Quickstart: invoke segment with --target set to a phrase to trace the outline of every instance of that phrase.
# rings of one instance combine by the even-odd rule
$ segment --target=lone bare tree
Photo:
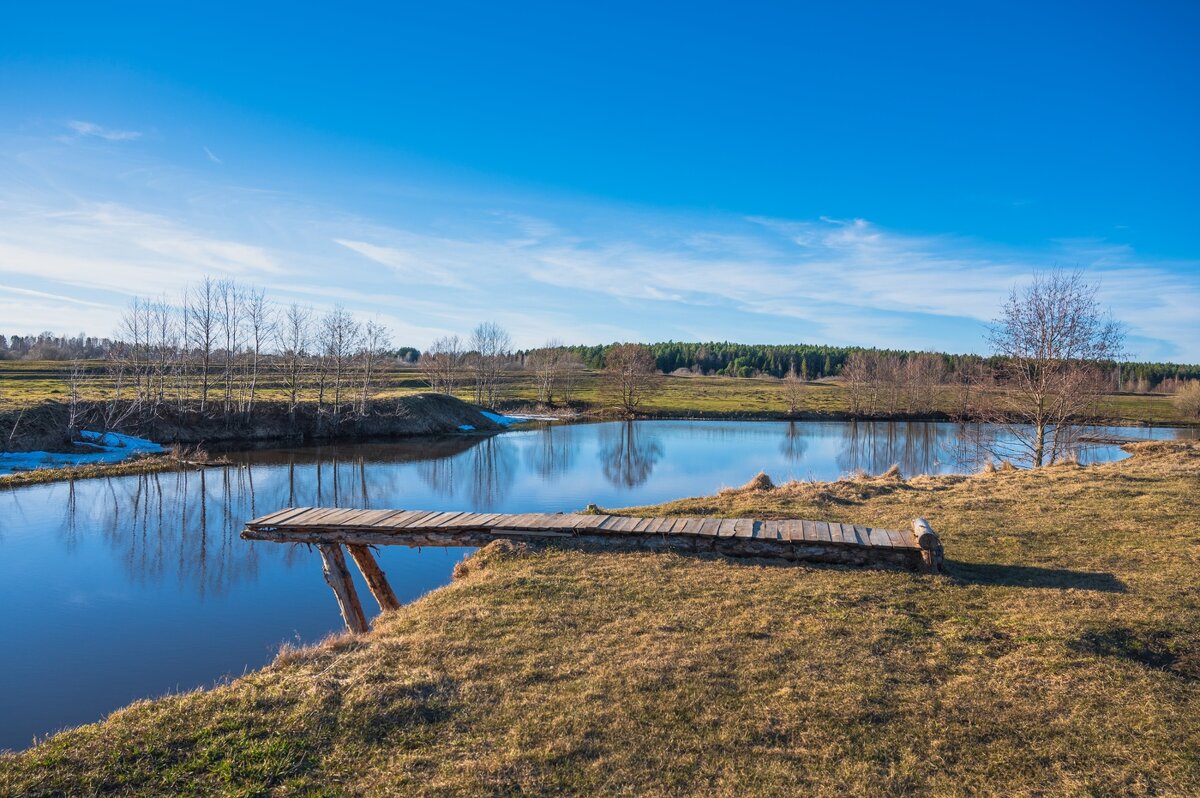
[[[798,411],[803,391],[803,386],[804,382],[793,365],[788,371],[783,379],[784,391],[788,404],[788,415],[795,415]]]
[[[990,392],[983,419],[1001,425],[1015,449],[1035,467],[1053,463],[1072,452],[1077,442],[1077,420],[1086,415],[1108,383],[1103,362],[1117,359],[1122,353],[1124,334],[1122,328],[1101,307],[1097,299],[1097,287],[1086,283],[1081,273],[1057,270],[1039,275],[1024,289],[1014,288],[988,335],[994,354],[999,356],[996,388]]]
[[[499,379],[501,373],[511,356],[511,337],[505,329],[495,322],[486,322],[479,325],[473,330],[469,344],[471,369],[474,377],[474,399],[476,404],[490,406],[494,406],[498,397]]]
[[[652,394],[657,387],[657,379],[658,373],[654,356],[645,345],[627,343],[611,347],[605,355],[604,382],[608,397],[613,405],[627,414],[633,415],[648,395]]]

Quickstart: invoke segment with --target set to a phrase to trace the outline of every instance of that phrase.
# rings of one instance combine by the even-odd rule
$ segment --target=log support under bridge
[[[319,542],[315,544],[321,556],[325,580],[332,590],[347,629],[353,633],[368,631],[369,625],[340,545],[336,542]],[[346,548],[362,574],[369,589],[382,611],[398,609],[400,603],[368,546],[360,544],[349,544]]]
[[[381,610],[394,610],[401,605],[370,549],[379,545],[481,547],[497,539],[553,541],[595,549],[638,548],[801,562],[900,568],[936,575],[942,568],[943,549],[939,538],[926,520],[918,518],[907,529],[891,530],[849,524],[792,519],[637,517],[609,515],[598,512],[579,514],[496,514],[461,512],[288,508],[248,522],[242,534],[244,539],[316,545],[321,555],[326,580],[334,593],[347,628],[357,634],[369,628],[341,547],[345,545]]]

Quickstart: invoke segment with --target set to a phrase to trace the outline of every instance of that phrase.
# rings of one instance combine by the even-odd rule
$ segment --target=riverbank
[[[945,541],[948,576],[929,578],[901,572],[779,566],[672,554],[490,551],[471,560],[455,583],[378,620],[374,633],[281,654],[273,665],[216,689],[135,704],[104,721],[53,737],[29,751],[0,759],[0,794],[406,793],[667,794],[992,795],[1041,794],[1192,795],[1200,783],[1200,592],[1196,589],[1200,444],[1171,441],[1133,445],[1130,459],[1101,466],[1002,471],[966,477],[880,478],[737,491],[637,510],[638,514],[784,514],[895,528],[925,514]]]
[[[64,479],[155,472],[198,458],[180,455],[152,454],[150,450],[161,448],[148,442],[170,446],[180,451],[209,447],[244,448],[257,444],[361,441],[472,432],[497,432],[516,421],[442,394],[419,394],[371,403],[366,412],[333,415],[306,404],[292,410],[279,403],[262,403],[253,414],[224,417],[215,414],[183,411],[165,404],[150,412],[125,415],[117,431],[139,435],[145,440],[135,439],[143,451],[129,447],[131,458],[117,463],[70,463],[74,458],[83,461],[96,454],[94,440],[123,437],[79,431],[68,441],[70,410],[63,404],[49,402],[0,414],[0,432],[5,445],[0,450],[11,461],[30,464],[14,474],[0,474],[0,488]],[[75,417],[97,421],[104,418],[103,406],[82,403],[76,408]],[[42,460],[55,462],[59,467],[36,467]],[[14,456],[27,452],[38,457],[25,458]]]

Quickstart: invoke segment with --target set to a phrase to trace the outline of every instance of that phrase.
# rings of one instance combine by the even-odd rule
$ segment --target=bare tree
[[[533,350],[526,356],[525,367],[534,374],[538,401],[552,406],[556,393],[560,388],[569,365],[571,352],[565,348],[560,340],[550,339],[542,348]]]
[[[237,363],[242,345],[244,314],[244,301],[243,294],[239,286],[231,280],[221,280],[216,285],[216,299],[217,319],[223,346],[223,409],[227,416],[232,412],[235,400],[237,373]]]
[[[433,391],[452,395],[457,388],[465,359],[465,351],[460,338],[456,335],[443,337],[434,341],[426,351],[422,353],[418,362],[425,379]]]
[[[360,358],[361,362],[362,383],[359,410],[360,414],[366,414],[373,378],[379,362],[385,351],[391,344],[389,331],[385,326],[373,320],[368,320],[362,329]]]
[[[476,404],[490,406],[496,405],[500,376],[511,355],[511,339],[507,331],[495,322],[486,322],[477,326],[473,331],[469,344],[471,369],[474,379],[474,399]]]
[[[215,345],[217,322],[217,292],[216,283],[210,276],[205,276],[197,287],[188,291],[186,302],[190,339],[187,344],[195,351],[199,359],[200,381],[200,410],[203,414],[207,409],[210,386],[210,375],[213,350]]]
[[[282,320],[277,329],[278,367],[287,396],[289,416],[294,420],[307,368],[311,343],[312,310],[292,302],[284,311]]]
[[[783,380],[784,391],[788,404],[788,415],[795,415],[798,411],[803,391],[803,381],[793,364],[786,374]]]
[[[323,317],[321,324],[320,339],[322,353],[326,366],[326,372],[332,380],[333,400],[333,409],[335,416],[340,414],[341,410],[343,391],[348,383],[349,371],[353,357],[357,354],[361,332],[360,326],[344,308],[337,306]]]
[[[855,415],[866,414],[874,414],[877,400],[869,352],[854,352],[849,355],[840,372],[846,392],[850,412]]]
[[[1108,383],[1101,361],[1113,361],[1121,355],[1124,331],[1098,304],[1097,287],[1088,285],[1080,272],[1055,271],[1037,275],[1025,289],[1014,288],[988,336],[994,353],[1000,358],[997,372],[998,384],[986,405],[987,420],[1002,425],[1016,449],[1035,467],[1055,462],[1075,449],[1078,419],[1087,414]]]
[[[1175,407],[1186,416],[1192,418],[1200,418],[1200,381],[1192,380],[1183,385],[1174,396],[1172,400]]]
[[[634,414],[646,397],[654,392],[658,384],[658,373],[654,356],[646,345],[626,343],[611,347],[605,355],[604,375],[606,392],[613,405],[627,414]]]
[[[560,372],[558,392],[561,399],[564,403],[572,402],[584,369],[584,363],[578,352],[564,348]]]
[[[82,362],[74,360],[66,377],[68,396],[68,413],[66,435],[68,441],[74,440],[76,434],[83,422],[83,406],[81,402],[81,389],[85,379],[86,371]]]
[[[266,300],[264,290],[251,290],[246,297],[245,307],[250,337],[250,376],[245,411],[247,415],[251,415],[253,411],[258,383],[260,360],[264,353],[267,343],[273,335],[276,323],[274,310]]]

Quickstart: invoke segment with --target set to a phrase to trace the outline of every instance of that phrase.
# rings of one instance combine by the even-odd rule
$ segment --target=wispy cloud
[[[75,120],[68,122],[67,127],[74,131],[78,137],[95,137],[110,141],[128,141],[138,139],[143,135],[140,131],[112,129],[91,122]]]
[[[447,249],[462,248],[462,242],[442,241],[432,249],[442,256],[436,259],[427,254],[424,258],[414,251],[345,239],[333,239],[336,243],[353,251],[372,261],[387,266],[400,278],[408,283],[428,284],[460,289],[468,285],[459,272],[468,268],[468,264],[460,263],[457,269],[438,266],[437,261],[443,258]]]
[[[1081,268],[1102,286],[1102,298],[1131,330],[1131,349],[1146,358],[1200,361],[1200,263],[1146,259],[1132,249],[1102,241],[1054,240],[1041,247],[1015,248],[953,235],[929,235],[896,230],[862,219],[781,219],[713,214],[664,214],[592,204],[573,207],[513,198],[511,211],[491,195],[486,204],[406,186],[401,201],[371,212],[246,185],[232,186],[213,176],[226,170],[154,169],[144,158],[63,146],[73,158],[93,158],[86,169],[60,167],[52,152],[30,166],[11,158],[0,171],[0,272],[4,285],[46,296],[10,291],[1,301],[10,331],[39,331],[72,305],[102,334],[110,331],[129,296],[173,293],[207,273],[263,286],[278,299],[326,307],[336,302],[384,319],[404,342],[421,347],[445,332],[465,332],[482,320],[495,319],[510,329],[519,345],[532,347],[555,335],[575,344],[622,339],[711,338],[763,342],[797,341],[979,351],[986,324],[997,312],[1010,288],[1042,269],[1058,264]],[[108,183],[76,184],[76,175],[113,171]]]
[[[223,161],[218,157],[206,146],[202,147],[205,154],[209,160],[213,163],[218,165],[223,164]]]

